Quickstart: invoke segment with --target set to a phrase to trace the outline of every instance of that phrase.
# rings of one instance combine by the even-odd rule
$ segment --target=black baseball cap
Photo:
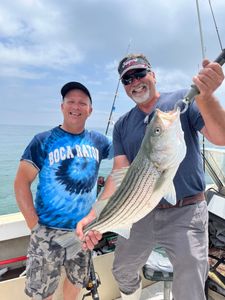
[[[124,74],[130,70],[135,69],[145,69],[149,71],[151,70],[151,65],[147,58],[143,56],[136,57],[130,56],[126,56],[120,63],[118,69],[121,79],[122,78]]]
[[[84,85],[78,82],[69,82],[65,84],[61,89],[61,94],[63,98],[65,97],[67,93],[71,90],[76,89],[83,91],[89,98],[92,104],[92,99],[89,91]]]

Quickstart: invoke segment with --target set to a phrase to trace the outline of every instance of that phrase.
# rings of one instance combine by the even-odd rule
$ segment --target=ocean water
[[[34,126],[12,125],[1,125],[0,128],[0,194],[0,215],[14,213],[19,211],[15,198],[14,193],[14,181],[19,163],[20,158],[25,148],[31,140],[35,134],[49,129],[53,127],[39,126]],[[99,175],[106,177],[110,171],[112,166],[112,160],[103,160],[100,168]],[[35,181],[32,185],[32,191],[35,193],[36,186],[37,182]],[[95,130],[101,131],[99,128]]]
[[[0,128],[0,194],[0,215],[14,213],[19,211],[15,199],[13,185],[14,180],[17,170],[19,163],[20,158],[25,148],[35,134],[49,129],[52,127],[36,126],[8,125],[1,125]],[[111,169],[112,165],[112,160],[103,160],[100,167],[99,176],[103,176],[106,177],[109,173]],[[212,181],[206,172],[206,183],[212,183]],[[32,186],[32,190],[35,194],[36,184],[38,182],[34,182]],[[103,132],[104,134],[104,129],[92,128]],[[206,142],[206,146],[213,146]],[[223,165],[225,170],[225,159]],[[223,146],[222,149],[225,149]]]

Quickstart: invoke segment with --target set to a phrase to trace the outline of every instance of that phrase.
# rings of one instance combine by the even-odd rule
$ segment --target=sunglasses
[[[149,70],[143,69],[145,70],[138,71],[134,73],[127,75],[123,76],[121,79],[121,80],[124,85],[128,85],[132,83],[134,79],[138,79],[136,80],[143,78],[147,75],[148,71]]]

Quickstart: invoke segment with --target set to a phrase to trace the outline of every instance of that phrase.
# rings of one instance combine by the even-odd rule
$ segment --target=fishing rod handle
[[[189,103],[191,103],[194,97],[200,93],[199,89],[197,87],[194,83],[192,86],[191,84],[191,88],[188,92],[184,98],[184,102]],[[225,62],[225,49],[223,49],[221,53],[214,61],[214,62],[218,63],[222,66]]]

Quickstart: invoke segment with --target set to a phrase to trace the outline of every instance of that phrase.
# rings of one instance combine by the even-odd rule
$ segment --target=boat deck
[[[163,288],[163,282],[156,282],[158,283],[154,283],[147,287],[142,290],[142,294],[140,300],[164,300]],[[224,300],[224,296],[220,296],[220,295],[210,290],[209,293],[209,299],[207,300]],[[170,292],[170,300],[172,300],[172,295]],[[116,300],[121,300],[121,298],[117,298]]]
[[[113,258],[114,253],[110,253],[100,256],[94,257],[94,261],[95,269],[96,273],[100,276],[101,284],[98,289],[100,300],[121,300],[119,290],[117,285],[112,275],[111,270]],[[1,279],[5,281],[0,281],[0,294],[4,300],[28,300],[31,299],[24,294],[24,285],[25,277],[19,277],[12,279],[10,277],[10,273],[7,275],[3,275]],[[164,300],[164,282],[155,282],[147,280],[143,277],[143,289],[142,294],[140,300]],[[63,274],[59,287],[56,293],[53,298],[53,300],[62,300],[62,281],[65,274]],[[209,293],[209,300],[224,300],[224,297],[210,290]],[[79,300],[82,300],[83,295],[87,293],[87,289],[83,289]],[[17,270],[18,274],[17,275],[21,274],[24,269],[23,267]],[[91,300],[93,297],[89,296],[84,298],[87,300]],[[172,295],[170,293],[170,300],[172,299]]]

